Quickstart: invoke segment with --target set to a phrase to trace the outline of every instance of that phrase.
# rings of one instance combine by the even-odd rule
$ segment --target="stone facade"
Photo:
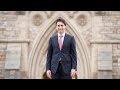
[[[3,79],[41,79],[46,78],[45,74],[45,70],[46,56],[49,37],[55,34],[56,33],[55,26],[55,20],[59,17],[61,17],[66,20],[67,25],[66,28],[66,32],[70,34],[75,36],[76,43],[77,47],[77,59],[78,63],[77,68],[77,78],[80,79],[119,79],[120,77],[120,38],[120,12],[118,11],[0,11],[0,78]]]

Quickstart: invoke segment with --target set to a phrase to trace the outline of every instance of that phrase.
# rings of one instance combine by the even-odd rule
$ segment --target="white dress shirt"
[[[62,35],[62,45],[64,40],[65,35],[65,31]],[[61,34],[58,33],[58,44],[60,39]]]

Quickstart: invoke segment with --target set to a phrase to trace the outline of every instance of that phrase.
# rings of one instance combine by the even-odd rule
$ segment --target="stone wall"
[[[109,78],[107,79],[111,78],[116,79],[120,78],[119,69],[119,58],[120,54],[119,51],[120,51],[119,47],[120,41],[119,42],[120,38],[119,39],[120,32],[119,34],[120,26],[120,12],[118,11],[106,11],[108,12],[103,11],[100,11],[96,12],[93,21],[94,19],[94,24],[93,24],[94,26],[92,28],[93,33],[92,34],[92,39],[91,43],[94,45],[96,45],[93,48],[95,49],[96,46],[96,48],[95,52],[92,53],[97,55],[94,56],[97,56],[92,58],[96,59],[93,61],[96,63],[96,67],[99,68],[93,71],[97,72],[97,77],[100,78]]]
[[[67,33],[71,33],[70,34],[74,33],[77,43],[77,49],[82,48],[86,51],[84,52],[78,50],[78,54],[84,56],[81,58],[77,58],[79,59],[78,63],[78,74],[78,78],[84,78],[113,79],[119,79],[120,77],[120,69],[119,71],[120,65],[120,12],[118,11],[0,11],[0,78],[3,79],[13,79],[22,78],[20,79],[29,78],[40,78],[44,74],[45,66],[44,68],[46,57],[45,59],[46,54],[46,50],[47,44],[42,48],[39,47],[41,47],[43,43],[44,42],[48,43],[48,37],[56,33],[56,31],[51,32],[53,31],[51,30],[55,30],[55,20],[58,16],[62,16],[66,20],[69,25],[68,27],[67,25]],[[38,61],[36,61],[32,60],[33,57],[39,60],[39,64]],[[39,40],[40,35],[43,35],[42,39]],[[38,47],[41,49],[38,51],[35,47]],[[81,59],[85,59],[87,61],[82,61]],[[41,53],[40,52],[39,54],[40,50],[42,50]],[[43,34],[46,33],[48,34]],[[36,56],[31,56],[34,55]],[[39,71],[42,70],[44,71]],[[87,72],[90,71],[89,73]]]
[[[1,75],[0,73],[0,78],[11,79],[26,78],[27,78],[27,74],[25,67],[28,63],[23,63],[27,60],[24,59],[28,56],[22,55],[25,54],[27,55],[28,51],[25,53],[23,52],[28,48],[24,49],[25,45],[23,44],[28,44],[28,34],[27,30],[28,26],[27,27],[28,23],[26,15],[25,17],[25,12],[21,12],[21,13],[17,11],[1,11],[0,14],[0,71]],[[23,72],[25,72],[26,76],[25,74],[24,77],[23,78],[21,74]]]

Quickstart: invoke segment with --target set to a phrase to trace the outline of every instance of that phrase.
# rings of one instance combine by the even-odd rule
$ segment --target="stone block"
[[[6,48],[6,44],[2,43],[0,43],[0,53],[1,51],[1,50],[5,50]],[[3,52],[4,51],[2,51],[2,52]]]
[[[8,44],[7,50],[6,53],[5,68],[6,69],[20,69],[20,65],[21,53],[21,44]]]
[[[98,61],[98,70],[112,70],[112,61],[106,61],[108,60],[104,61]]]
[[[20,67],[20,62],[17,60],[7,60],[5,63],[5,69],[19,69]]]
[[[98,55],[98,60],[108,60],[112,61],[112,51],[110,50],[99,50]]]
[[[112,79],[112,71],[98,71],[98,79]]]
[[[12,70],[5,70],[5,73],[4,78],[7,79],[20,79],[20,71],[15,69],[10,69]]]

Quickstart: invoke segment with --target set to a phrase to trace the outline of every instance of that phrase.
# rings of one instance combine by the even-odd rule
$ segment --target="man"
[[[66,33],[65,32],[66,23],[64,19],[60,18],[59,17],[56,21],[56,29],[58,33],[57,35],[51,37],[49,41],[48,49],[47,58],[46,67],[46,71],[47,77],[51,78],[52,79],[72,79],[72,77],[75,77],[77,64],[76,48],[76,45],[74,37]]]

